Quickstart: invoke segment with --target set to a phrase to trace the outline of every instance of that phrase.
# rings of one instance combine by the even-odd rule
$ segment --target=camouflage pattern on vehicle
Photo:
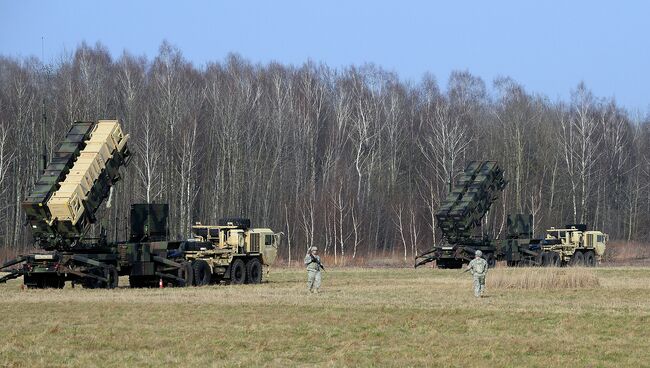
[[[497,242],[482,234],[476,235],[476,230],[480,228],[481,221],[502,190],[507,184],[503,177],[503,172],[495,161],[472,161],[468,165],[447,196],[435,216],[437,223],[443,234],[443,240],[442,244],[416,257],[416,267],[434,261],[439,268],[458,268],[472,259],[476,250],[481,250],[489,264],[493,266],[496,261]]]
[[[607,234],[600,231],[587,231],[585,225],[568,225],[562,229],[548,229],[544,239],[535,238],[533,232],[533,217],[529,214],[510,214],[507,218],[507,232],[505,237],[500,240],[492,239],[486,235],[474,234],[480,227],[481,221],[507,183],[504,179],[503,172],[495,161],[471,161],[443,202],[435,217],[443,235],[442,243],[430,250],[416,257],[415,267],[434,261],[439,268],[458,268],[472,259],[475,250],[481,250],[490,267],[494,266],[497,260],[505,260],[508,266],[546,266],[579,265],[594,266],[600,262],[604,253]]]
[[[507,217],[507,232],[506,239],[501,241],[500,257],[506,261],[508,266],[538,265],[539,246],[540,240],[533,238],[533,217],[529,214],[509,214]]]
[[[119,275],[128,275],[132,287],[167,285],[184,286],[192,284],[193,270],[178,250],[183,241],[169,241],[167,224],[168,206],[155,204],[133,205],[131,209],[131,234],[129,241],[108,243],[104,229],[96,239],[86,235],[90,225],[96,221],[95,213],[108,196],[113,185],[121,179],[119,169],[128,163],[130,153],[127,146],[128,136],[123,134],[120,123],[116,120],[101,120],[97,122],[74,122],[61,143],[56,146],[53,157],[22,206],[25,211],[36,246],[47,252],[23,255],[0,265],[0,270],[9,273],[0,278],[0,283],[23,276],[24,285],[31,288],[63,287],[67,281],[89,288],[112,288],[117,286]]]

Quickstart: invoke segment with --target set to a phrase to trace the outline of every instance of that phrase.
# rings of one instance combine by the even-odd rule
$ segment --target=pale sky
[[[180,49],[185,57],[199,67],[210,61],[220,61],[232,51],[254,62],[278,61],[283,63],[300,64],[309,59],[336,67],[353,64],[374,63],[415,83],[427,72],[432,73],[444,89],[451,70],[466,70],[484,79],[489,87],[496,76],[510,76],[526,87],[528,91],[542,93],[552,100],[567,99],[571,90],[582,80],[599,97],[613,97],[634,115],[650,113],[650,33],[648,29],[650,2],[642,1],[408,1],[154,1],[18,1],[0,0],[0,55],[15,57],[41,56],[41,38],[45,37],[45,61],[52,62],[84,41],[92,45],[101,41],[117,58],[123,50],[152,59],[165,39]]]

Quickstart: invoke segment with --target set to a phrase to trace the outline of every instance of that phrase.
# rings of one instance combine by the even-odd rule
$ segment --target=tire
[[[194,271],[191,263],[187,262],[183,262],[182,261],[181,266],[178,270],[178,277],[183,279],[185,281],[179,282],[178,281],[178,286],[181,287],[191,286],[193,285],[194,277]]]
[[[571,266],[578,267],[584,266],[585,262],[584,261],[584,256],[583,252],[575,251],[573,256],[571,257],[570,264]]]
[[[551,261],[552,253],[547,251],[546,251],[542,253],[542,260],[541,265],[544,267],[550,267],[551,265]]]
[[[551,252],[548,257],[549,265],[549,267],[560,267],[561,265],[561,259],[559,254],[555,252]]]
[[[107,289],[113,289],[118,287],[119,281],[119,274],[117,270],[114,266],[109,266],[106,270],[105,274],[108,281],[107,283],[103,283]]]
[[[209,285],[211,281],[211,276],[212,276],[210,267],[208,263],[204,260],[198,259],[193,262],[192,264],[194,280],[194,284],[197,286],[202,286]]]
[[[246,268],[244,262],[240,259],[235,259],[230,267],[230,283],[235,285],[242,284],[246,283]]]
[[[535,266],[536,266],[540,267],[544,265],[544,252],[540,252],[535,258]]]
[[[486,260],[489,268],[495,268],[496,264],[496,257],[491,253],[490,253],[486,255]]]
[[[258,258],[254,258],[249,260],[246,264],[246,283],[251,284],[260,284],[262,280],[262,267],[261,263]]]
[[[584,256],[584,262],[586,267],[594,267],[596,266],[595,253],[592,251],[587,251]]]

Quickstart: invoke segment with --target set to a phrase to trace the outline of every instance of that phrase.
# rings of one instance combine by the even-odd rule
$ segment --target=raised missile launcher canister
[[[87,226],[95,221],[94,215],[100,204],[108,195],[111,186],[120,179],[118,168],[126,163],[130,153],[127,146],[128,135],[124,135],[118,120],[101,120],[97,122],[75,122],[61,144],[55,149],[52,161],[46,168],[31,194],[22,204],[30,224],[35,242],[45,250],[65,249],[73,246],[82,236]]]
[[[36,183],[34,188],[26,199],[21,205],[26,214],[35,241],[46,249],[49,248],[47,239],[53,239],[57,236],[50,225],[52,217],[47,203],[63,182],[70,171],[89,138],[94,122],[75,122],[65,136],[62,142],[55,147],[51,161],[46,167],[42,175]]]
[[[435,260],[439,267],[447,267],[454,268],[461,267],[462,263],[471,259],[475,250],[482,250],[487,260],[492,264],[496,261],[496,242],[483,236],[476,236],[472,233],[480,226],[481,221],[506,184],[502,171],[495,161],[474,161],[469,163],[465,170],[445,199],[435,216],[439,227],[442,231],[444,244],[426,252],[416,257],[416,267]]]

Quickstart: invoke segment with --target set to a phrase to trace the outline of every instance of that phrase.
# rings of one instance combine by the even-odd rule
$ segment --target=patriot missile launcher
[[[505,260],[508,266],[595,266],[601,261],[606,246],[607,234],[596,230],[588,230],[584,224],[568,225],[560,229],[550,228],[543,239],[535,238],[533,234],[533,217],[529,214],[509,214],[507,218],[507,232],[504,239],[496,240],[482,234],[476,234],[481,226],[481,221],[507,183],[504,179],[503,172],[495,161],[475,161],[470,163],[448,194],[435,216],[443,235],[443,240],[441,244],[416,257],[415,267],[435,261],[438,268],[461,268],[462,264],[471,260],[476,250],[481,250],[489,264],[492,268],[498,260]]]
[[[75,122],[55,150],[51,161],[46,167],[30,194],[22,205],[36,246],[47,252],[20,256],[1,265],[0,270],[9,273],[0,278],[0,282],[23,276],[24,285],[32,288],[63,287],[66,281],[89,288],[112,288],[117,286],[119,275],[129,275],[131,287],[155,286],[161,283],[183,286],[192,284],[193,271],[190,263],[186,261],[178,251],[182,241],[169,241],[167,228],[168,206],[153,204],[131,205],[131,236],[128,241],[109,243],[103,230],[98,238],[88,237],[88,232],[92,224],[96,222],[95,214],[109,195],[113,185],[121,179],[120,168],[128,163],[130,155],[127,143],[129,136],[123,133],[120,123],[116,120],[101,120],[96,122]]]
[[[416,257],[416,267],[434,261],[441,268],[460,268],[464,262],[471,260],[476,250],[481,250],[489,264],[493,266],[496,261],[497,245],[495,241],[482,234],[475,234],[480,227],[482,220],[507,183],[504,179],[502,170],[495,161],[474,161],[469,163],[462,175],[456,182],[435,216],[443,235],[443,240],[442,244]]]

